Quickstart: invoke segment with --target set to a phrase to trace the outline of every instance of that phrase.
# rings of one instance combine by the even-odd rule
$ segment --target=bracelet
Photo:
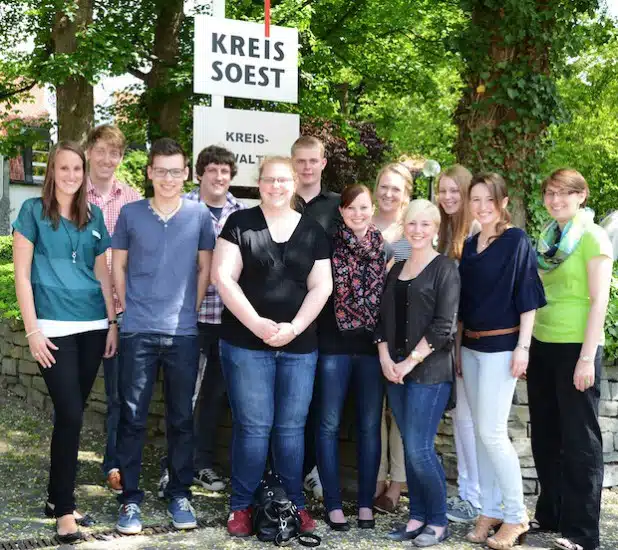
[[[116,319],[112,319],[114,320],[108,320],[108,323],[111,325],[118,324],[118,320]]]
[[[525,345],[518,342],[516,347],[517,347],[529,353],[530,347],[529,345]]]
[[[26,339],[27,339],[31,336],[37,333],[40,333],[41,331],[40,329],[36,329],[36,330],[30,332],[25,335]]]

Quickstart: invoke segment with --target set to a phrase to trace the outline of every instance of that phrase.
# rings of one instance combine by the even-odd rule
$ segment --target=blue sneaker
[[[175,528],[180,530],[193,529],[197,527],[197,522],[195,512],[188,499],[184,497],[180,498],[173,498],[168,505],[168,516],[172,519],[172,523]]]
[[[116,529],[119,533],[127,535],[139,534],[142,530],[141,514],[139,506],[134,503],[128,503],[130,504],[121,505],[120,508],[118,520],[116,525]]]

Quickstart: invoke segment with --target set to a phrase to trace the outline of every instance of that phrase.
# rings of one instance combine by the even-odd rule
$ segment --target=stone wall
[[[12,393],[24,399],[35,408],[52,413],[53,407],[46,386],[32,357],[21,324],[17,322],[0,321],[0,387],[8,388]],[[601,384],[600,425],[602,430],[605,465],[604,487],[618,486],[618,365],[607,365]],[[509,434],[520,458],[525,493],[535,493],[539,490],[531,450],[528,402],[525,382],[519,381],[509,423]],[[340,434],[341,463],[346,485],[352,484],[355,477],[356,461],[354,403],[348,399]],[[104,432],[106,407],[103,374],[101,369],[94,384],[85,413],[85,423],[97,430]],[[452,422],[448,413],[439,428],[436,445],[443,458],[446,473],[449,480],[456,480],[457,474]],[[148,434],[151,441],[162,442],[165,428],[162,384],[159,376],[153,395],[148,422]],[[231,433],[231,417],[227,410],[218,429],[218,458],[222,465],[229,463],[229,445]]]

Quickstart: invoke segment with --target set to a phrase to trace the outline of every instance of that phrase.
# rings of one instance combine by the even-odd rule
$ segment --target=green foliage
[[[605,358],[614,363],[618,358],[618,266],[615,266],[610,292],[610,296],[605,325],[605,335],[606,337],[604,350]]]
[[[0,264],[13,262],[12,247],[13,240],[12,236],[0,236]]]
[[[117,170],[118,179],[136,189],[143,195],[146,178],[147,153],[142,150],[130,150],[125,153],[122,163]]]
[[[21,317],[19,308],[15,294],[15,287],[13,265],[12,263],[0,263],[0,316],[4,318],[19,318]]]

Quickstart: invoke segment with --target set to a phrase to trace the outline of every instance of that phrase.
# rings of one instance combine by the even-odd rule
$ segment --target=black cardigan
[[[417,277],[409,281],[407,292],[407,311],[406,346],[404,350],[395,350],[396,319],[395,310],[395,288],[397,280],[405,262],[399,262],[390,270],[381,303],[380,320],[376,328],[374,342],[387,342],[391,356],[396,362],[399,356],[408,356],[424,336],[434,350],[424,361],[415,367],[405,379],[418,383],[433,384],[443,382],[452,382],[454,377],[452,349],[457,328],[457,314],[460,291],[460,280],[456,262],[445,256],[439,255],[431,261]]]

